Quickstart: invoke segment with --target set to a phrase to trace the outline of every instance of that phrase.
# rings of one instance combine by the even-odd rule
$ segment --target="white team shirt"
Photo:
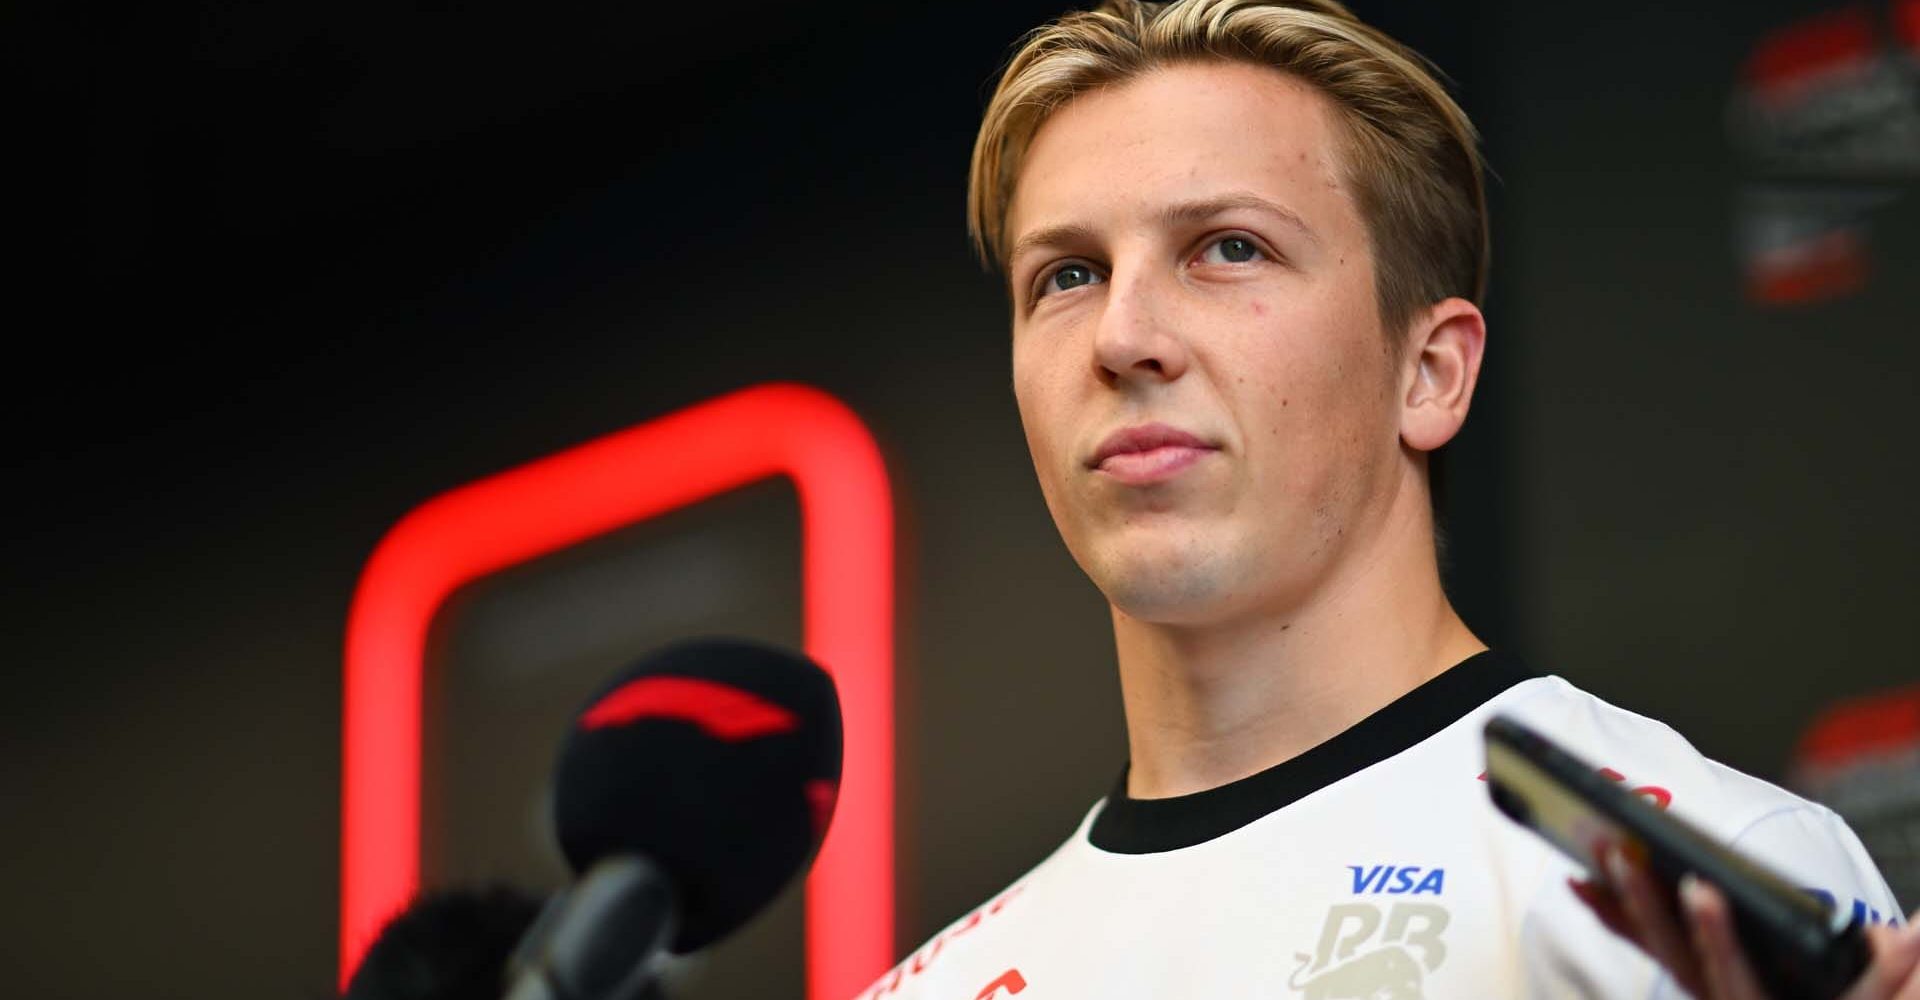
[[[1546,734],[1648,798],[1872,921],[1897,921],[1900,910],[1854,834],[1830,810],[1707,759],[1668,726],[1605,703],[1557,677],[1535,677],[1514,659],[1487,651],[1472,657],[1321,745],[1285,763],[1220,788],[1171,799],[1127,799],[1124,777],[1065,844],[1015,884],[935,937],[859,996],[858,1000],[1142,1000],[1274,998],[1659,998],[1684,996],[1643,954],[1607,931],[1565,886],[1579,868],[1493,808],[1485,789],[1482,727],[1490,714],[1506,713]]]

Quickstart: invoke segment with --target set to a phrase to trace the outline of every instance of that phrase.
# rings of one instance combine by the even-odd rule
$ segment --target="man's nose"
[[[1185,343],[1174,326],[1170,298],[1175,289],[1160,287],[1153,276],[1136,272],[1126,275],[1117,269],[1110,281],[1105,306],[1095,331],[1093,350],[1098,377],[1111,387],[1130,382],[1145,384],[1174,381],[1183,374],[1189,361]]]

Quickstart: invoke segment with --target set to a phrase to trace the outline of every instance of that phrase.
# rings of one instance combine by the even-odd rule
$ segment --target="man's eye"
[[[1202,260],[1207,263],[1245,263],[1265,256],[1249,238],[1229,236],[1216,241],[1209,245],[1202,255]]]
[[[1103,279],[1090,267],[1082,264],[1068,264],[1056,270],[1046,277],[1040,290],[1042,296],[1083,286],[1097,283]]]

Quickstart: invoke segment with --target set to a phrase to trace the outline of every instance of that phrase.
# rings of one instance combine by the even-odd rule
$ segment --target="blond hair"
[[[1006,217],[1023,159],[1034,134],[1050,115],[1083,92],[1133,79],[1158,67],[1199,61],[1226,60],[1266,66],[1298,78],[1331,99],[1343,137],[1345,169],[1372,246],[1380,317],[1390,334],[1402,331],[1420,309],[1454,295],[1479,303],[1484,292],[1488,253],[1487,217],[1476,131],[1421,56],[1359,20],[1335,0],[1180,0],[1172,3],[1108,0],[1095,10],[1071,13],[1030,33],[1012,57],[985,112],[973,152],[968,200],[969,230],[981,258],[1006,266]]]

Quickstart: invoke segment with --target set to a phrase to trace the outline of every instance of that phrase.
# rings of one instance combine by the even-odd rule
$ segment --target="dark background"
[[[817,384],[858,410],[886,449],[900,511],[900,948],[909,949],[1044,856],[1107,788],[1125,753],[1104,605],[1060,547],[1034,486],[1008,385],[1006,302],[964,240],[964,177],[974,127],[1008,44],[1057,5],[452,5],[183,3],[124,10],[13,4],[1,43],[14,100],[15,319],[5,371],[13,522],[5,562],[9,648],[0,823],[0,982],[34,996],[326,996],[335,952],[340,661],[347,600],[371,546],[403,512],[441,491],[731,389],[775,378]],[[1712,754],[1764,776],[1782,776],[1795,735],[1826,702],[1914,679],[1915,466],[1910,441],[1920,349],[1920,223],[1911,176],[1882,177],[1866,287],[1838,301],[1769,309],[1744,298],[1734,213],[1754,169],[1730,146],[1725,122],[1742,59],[1761,34],[1823,8],[1817,3],[1440,4],[1379,0],[1355,7],[1440,62],[1483,131],[1496,174],[1491,358],[1445,494],[1457,603],[1482,636],[1621,704],[1670,722]],[[564,716],[599,676],[660,640],[715,629],[798,642],[797,556],[790,489],[770,483],[475,587],[440,623],[439,705],[429,759],[449,780],[429,806],[428,881],[552,880],[536,822],[539,785]],[[693,975],[689,996],[798,996],[797,900],[792,897]]]

